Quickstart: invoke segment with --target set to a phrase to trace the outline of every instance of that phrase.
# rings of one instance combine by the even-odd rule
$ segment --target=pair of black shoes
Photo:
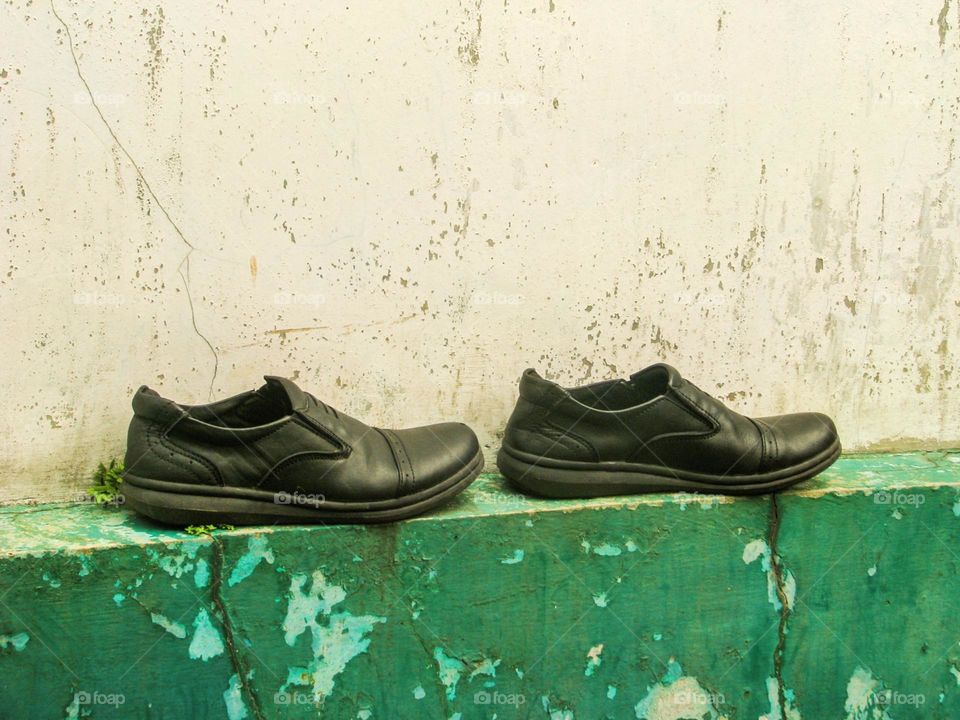
[[[125,499],[135,510],[154,519],[172,524],[314,522],[388,522],[414,516],[440,505],[467,487],[483,468],[483,455],[475,433],[463,423],[444,423],[400,430],[373,428],[330,407],[285,378],[269,377],[260,389],[207,405],[185,406],[163,398],[145,386],[135,393],[125,461]],[[677,490],[729,494],[760,494],[783,489],[825,469],[840,455],[840,444],[833,421],[818,412],[752,419],[736,413],[682,377],[669,365],[657,364],[630,377],[565,390],[528,369],[520,380],[520,398],[509,420],[497,462],[502,473],[521,490],[545,497],[583,497]]]

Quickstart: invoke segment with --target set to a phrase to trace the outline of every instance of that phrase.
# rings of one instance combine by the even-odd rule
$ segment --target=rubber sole
[[[289,504],[276,501],[282,494],[258,490],[195,486],[173,483],[126,474],[122,490],[126,504],[140,514],[162,523],[181,526],[211,524],[251,525],[268,524],[359,524],[392,522],[420,515],[445,503],[464,490],[479,474],[483,467],[483,453],[479,450],[470,462],[453,475],[429,489],[403,498],[365,503],[349,503],[328,501],[309,504]]]
[[[497,464],[501,472],[512,484],[525,493],[550,498],[581,498],[679,491],[713,494],[738,495],[758,495],[780,491],[812,477],[829,467],[840,455],[841,447],[838,440],[834,445],[804,463],[775,472],[755,475],[731,475],[721,476],[675,471],[661,467],[620,463],[583,463],[553,460],[529,454],[504,446],[498,453]]]

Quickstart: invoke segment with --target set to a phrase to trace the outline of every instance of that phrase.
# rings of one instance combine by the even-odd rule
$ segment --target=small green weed
[[[99,505],[119,505],[123,503],[121,488],[123,481],[124,464],[122,460],[114,458],[106,466],[102,461],[92,475],[92,483],[87,489],[88,495]]]

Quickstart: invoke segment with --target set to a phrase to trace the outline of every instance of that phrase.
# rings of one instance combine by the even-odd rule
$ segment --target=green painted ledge
[[[960,452],[848,456],[800,490],[778,496],[740,499],[671,495],[579,501],[543,501],[515,495],[498,476],[485,475],[456,502],[434,515],[387,527],[250,527],[199,539],[145,522],[125,511],[80,504],[1,508],[0,518],[0,717],[9,718],[461,718],[602,718],[782,720],[960,718]]]

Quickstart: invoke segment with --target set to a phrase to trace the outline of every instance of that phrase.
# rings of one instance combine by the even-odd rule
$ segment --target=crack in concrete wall
[[[224,579],[224,551],[222,542],[211,534],[211,576],[210,595],[223,629],[223,634],[232,667],[237,677],[244,696],[247,698],[249,706],[257,720],[265,720],[259,700],[249,680],[249,670],[240,653],[234,632],[233,624],[221,592]]]
[[[208,396],[212,399],[214,385],[219,369],[219,354],[210,340],[198,327],[194,303],[189,282],[189,258],[196,248],[187,238],[159,198],[137,162],[124,144],[122,143],[101,109],[93,91],[82,71],[77,57],[72,33],[68,25],[57,11],[54,0],[50,0],[51,12],[62,27],[66,35],[69,50],[77,75],[83,86],[93,108],[116,145],[131,164],[146,190],[178,237],[188,248],[178,267],[178,273],[182,281],[189,307],[191,323],[196,334],[206,345],[213,357],[213,369],[209,384]]]

